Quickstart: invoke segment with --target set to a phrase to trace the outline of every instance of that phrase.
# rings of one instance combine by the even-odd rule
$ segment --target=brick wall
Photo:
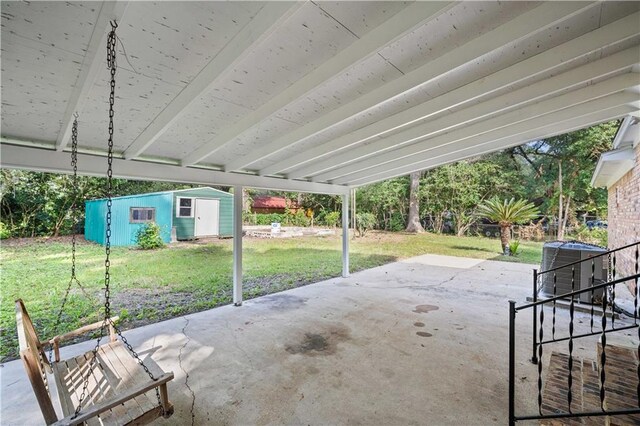
[[[635,166],[608,190],[608,244],[610,248],[617,248],[640,240],[640,143],[635,147]],[[620,277],[634,273],[635,263],[635,250],[623,250],[616,258],[616,275]],[[630,290],[634,292],[634,283],[628,283]]]

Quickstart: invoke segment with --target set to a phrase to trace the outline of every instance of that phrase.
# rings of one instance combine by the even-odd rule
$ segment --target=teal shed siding
[[[233,232],[233,195],[229,193],[211,188],[197,188],[173,192],[173,225],[176,229],[176,236],[178,240],[190,239],[194,238],[195,232],[195,218],[182,218],[176,217],[177,212],[176,209],[178,197],[210,199],[214,199],[219,200],[219,236],[232,236]]]
[[[171,240],[171,228],[176,227],[176,237],[181,240],[194,238],[195,224],[195,218],[177,218],[177,197],[183,197],[197,199],[212,199],[219,200],[219,236],[233,236],[233,194],[207,187],[201,188],[117,197],[112,199],[112,212],[111,245],[116,246],[136,245],[135,236],[139,228],[145,224],[138,223],[130,223],[130,209],[134,207],[155,208],[155,221],[160,227],[163,240],[168,244]],[[86,201],[85,206],[85,239],[104,245],[105,241],[106,217],[107,203],[106,199]]]
[[[122,246],[135,245],[135,233],[145,224],[141,223],[130,223],[130,207],[138,207],[155,208],[155,221],[160,227],[163,240],[168,244],[171,239],[171,231],[173,215],[172,202],[172,192],[119,197],[113,198],[112,206],[111,246]],[[106,199],[86,201],[85,239],[101,244],[105,244]]]
[[[86,240],[104,244],[105,234],[106,201],[102,200],[85,201],[85,223],[84,227],[85,237]]]

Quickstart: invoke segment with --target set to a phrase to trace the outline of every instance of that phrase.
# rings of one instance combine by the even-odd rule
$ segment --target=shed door
[[[219,235],[219,200],[209,199],[196,199],[195,202],[195,231],[194,229],[195,236],[215,236]]]

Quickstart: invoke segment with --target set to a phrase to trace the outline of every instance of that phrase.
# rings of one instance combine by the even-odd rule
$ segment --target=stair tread
[[[638,364],[638,349],[607,345],[605,368],[605,387],[606,391],[605,406],[608,410],[636,408],[638,404],[637,394],[638,378],[637,372]],[[572,395],[571,412],[600,411],[600,385],[599,362],[601,358],[602,349],[599,343],[598,348],[598,361],[586,358],[574,356],[572,374]],[[543,377],[544,384],[542,414],[564,413],[568,412],[568,366],[569,358],[568,354],[553,351],[551,355],[547,372]],[[557,426],[562,425],[605,425],[628,426],[640,424],[640,414],[630,416],[616,416],[546,420],[540,421],[541,425]]]

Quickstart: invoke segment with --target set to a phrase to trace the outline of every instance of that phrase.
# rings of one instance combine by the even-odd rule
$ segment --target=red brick
[[[640,240],[640,143],[635,149],[635,166],[618,181],[608,189],[608,244],[611,249],[624,246]],[[616,276],[621,278],[635,273],[635,248],[620,251],[616,256]],[[635,290],[635,284],[632,280],[626,283],[632,294]]]

